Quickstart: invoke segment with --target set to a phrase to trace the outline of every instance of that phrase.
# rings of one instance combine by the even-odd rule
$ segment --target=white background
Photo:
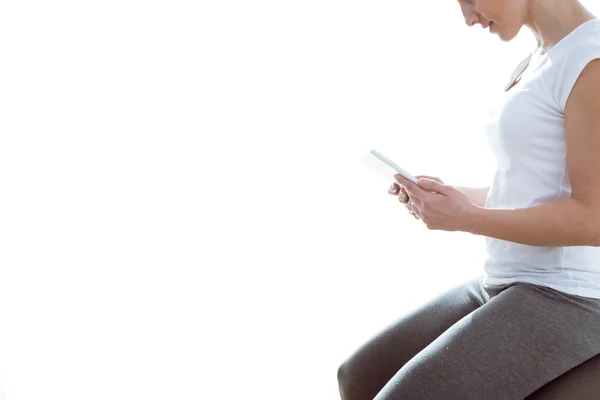
[[[451,185],[489,186],[496,165],[482,129],[485,119],[516,66],[536,45],[527,28],[509,44],[479,27],[467,28],[456,1],[205,1],[20,1],[3,2],[0,16],[0,400],[45,399],[338,399],[337,366],[360,344],[389,323],[448,288],[480,274],[485,258],[485,238],[461,232],[430,231],[386,192],[391,183],[372,175],[359,160],[371,149],[377,149],[415,174],[436,175]],[[591,10],[599,13],[597,1],[590,1]]]

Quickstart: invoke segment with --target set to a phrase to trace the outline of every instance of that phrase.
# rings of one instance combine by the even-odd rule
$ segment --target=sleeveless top
[[[521,64],[530,63],[519,82],[503,95],[500,107],[491,114],[485,132],[497,166],[485,204],[485,208],[508,209],[528,208],[571,196],[571,188],[566,161],[566,132],[564,118],[565,105],[579,75],[589,62],[600,57],[600,19],[593,19],[585,22],[572,31],[545,54],[536,53]],[[483,284],[498,286],[520,281],[547,286],[567,293],[587,297],[600,298],[600,247],[584,246],[546,247],[532,246],[486,237],[487,258],[484,265]]]

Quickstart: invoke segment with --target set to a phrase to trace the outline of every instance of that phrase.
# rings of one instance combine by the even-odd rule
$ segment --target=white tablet
[[[363,163],[369,167],[374,172],[385,178],[395,180],[393,175],[399,174],[417,184],[418,184],[418,179],[396,164],[375,150],[371,150],[363,159]]]

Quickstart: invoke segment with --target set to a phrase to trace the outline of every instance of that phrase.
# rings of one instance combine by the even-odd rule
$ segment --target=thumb
[[[418,181],[420,186],[425,190],[438,192],[444,194],[448,194],[449,192],[449,188],[447,185],[439,183],[439,182],[431,179],[425,178],[420,178]]]

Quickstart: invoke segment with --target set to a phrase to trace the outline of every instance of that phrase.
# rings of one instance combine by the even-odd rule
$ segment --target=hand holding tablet
[[[447,185],[440,178],[423,175],[414,176],[394,162],[375,150],[371,150],[362,160],[371,170],[387,180],[394,179],[394,184],[387,190],[390,195],[398,196],[399,201],[406,206],[411,214],[417,219],[423,219],[421,214],[425,203],[437,198],[435,207],[430,206],[428,216],[429,220],[428,227],[435,222],[437,229],[452,231],[464,229],[464,221],[472,210],[468,209],[473,206],[466,195],[461,191]],[[401,179],[398,175],[415,184],[418,188]],[[436,195],[445,195],[441,197],[426,195],[424,191]],[[426,180],[419,185],[418,177]],[[447,215],[457,215],[454,221]],[[427,180],[439,182],[434,184]],[[441,189],[438,193],[435,189]]]

